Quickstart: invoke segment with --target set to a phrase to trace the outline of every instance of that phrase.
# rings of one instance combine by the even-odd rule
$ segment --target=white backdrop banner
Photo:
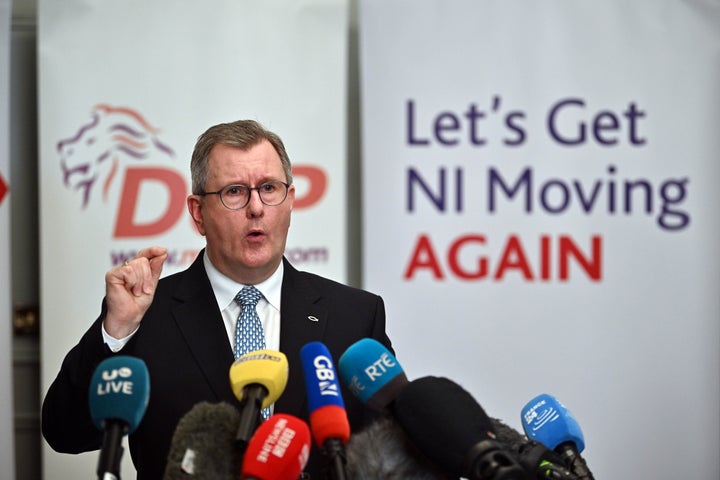
[[[205,241],[194,231],[184,200],[190,192],[189,160],[196,138],[210,125],[245,118],[256,119],[282,137],[293,163],[297,192],[286,254],[294,265],[345,282],[346,273],[346,91],[348,8],[345,0],[204,1],[144,0],[115,1],[39,0],[38,8],[41,228],[42,388],[45,393],[64,356],[97,316],[104,291],[103,272],[152,244],[168,247],[169,253],[163,276],[188,267]],[[92,474],[98,453],[86,454],[85,464],[76,457],[55,454],[46,445],[44,470],[49,478],[71,478]]]
[[[0,290],[0,383],[7,386],[0,391],[0,463],[3,467],[0,473],[0,480],[15,478],[15,462],[13,405],[12,346],[12,316],[13,312],[11,291],[10,208],[9,182],[10,178],[10,150],[9,146],[10,134],[10,93],[9,89],[10,75],[11,5],[10,0],[0,0],[0,76],[0,149],[0,282],[3,286]]]
[[[389,331],[399,359],[410,379],[428,375],[448,376],[468,389],[489,413],[521,431],[520,410],[539,393],[553,394],[573,412],[584,432],[587,447],[583,454],[597,478],[719,478],[720,330],[719,180],[720,12],[719,2],[651,0],[589,2],[360,0],[360,43],[363,126],[364,287],[383,295],[387,302]]]

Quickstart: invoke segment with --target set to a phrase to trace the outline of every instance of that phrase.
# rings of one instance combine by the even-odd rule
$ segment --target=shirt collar
[[[204,266],[216,298],[217,303],[220,311],[224,310],[233,302],[236,295],[245,285],[236,282],[223,274],[213,265],[208,256],[206,251],[203,258]],[[261,283],[254,285],[262,294],[265,300],[272,306],[279,311],[280,307],[281,290],[284,268],[282,260],[278,267],[270,277]]]

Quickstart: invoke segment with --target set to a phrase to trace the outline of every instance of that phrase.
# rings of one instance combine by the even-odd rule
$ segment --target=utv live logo
[[[111,187],[120,182],[119,195],[113,233],[113,238],[135,238],[159,235],[170,230],[182,219],[186,206],[186,198],[190,191],[186,177],[177,169],[161,165],[169,161],[177,161],[175,150],[162,139],[160,129],[151,124],[138,110],[101,104],[92,108],[89,122],[78,127],[74,135],[57,142],[57,151],[65,187],[80,195],[83,209],[93,202],[107,202]],[[307,188],[304,194],[295,198],[293,209],[309,208],[319,202],[324,195],[327,185],[327,176],[323,168],[307,165],[293,166],[293,176],[304,180]],[[154,218],[149,221],[139,219],[141,191],[151,185],[156,190],[160,187],[166,194],[164,203],[154,204]]]

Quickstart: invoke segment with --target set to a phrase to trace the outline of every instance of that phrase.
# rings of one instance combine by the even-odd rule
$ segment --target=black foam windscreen
[[[444,377],[427,376],[417,379],[407,384],[395,400],[393,411],[396,419],[413,443],[422,451],[443,468],[451,472],[461,474],[465,471],[466,454],[477,444],[482,441],[495,438],[491,420],[473,397],[458,384]]]
[[[496,436],[496,440],[513,453],[519,452],[530,442],[523,434],[509,426],[499,419],[490,417],[493,430]]]
[[[242,459],[236,449],[235,436],[240,418],[240,414],[234,406],[224,402],[216,403],[200,402],[181,418],[174,433],[163,480],[184,480],[190,478],[201,480],[235,480],[239,475]]]
[[[445,480],[451,477],[428,458],[408,439],[406,434],[392,417],[383,416],[377,418],[360,431],[352,434],[346,448],[348,478],[354,480],[385,479],[402,480],[406,479],[421,480]]]

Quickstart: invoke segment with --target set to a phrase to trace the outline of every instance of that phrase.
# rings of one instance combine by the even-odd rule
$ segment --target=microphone
[[[419,449],[427,456],[441,467],[454,475],[472,480],[524,480],[529,478],[524,470],[515,459],[501,445],[496,439],[490,419],[472,396],[459,385],[446,378],[429,376],[410,381],[400,392],[394,402],[394,415],[400,425]]]
[[[390,416],[381,416],[365,427],[359,432],[353,433],[346,447],[347,455],[347,472],[350,479],[402,479],[425,480],[448,480],[449,475],[432,462],[410,441],[405,433],[394,419]]]
[[[540,394],[528,402],[522,410],[521,417],[523,428],[528,438],[532,438],[558,453],[574,475],[581,480],[595,480],[581,454],[585,446],[582,432],[577,421],[566,407],[554,397],[548,394]]]
[[[328,475],[337,480],[345,480],[347,476],[345,469],[346,461],[345,446],[350,436],[350,426],[330,352],[322,342],[311,342],[301,348],[300,353],[308,401],[310,427],[317,446],[321,448],[322,453],[329,458],[334,473]]]
[[[364,338],[351,345],[341,356],[338,363],[341,377],[352,393],[359,398],[362,403],[373,409],[383,411],[396,398],[398,394],[408,382],[407,378],[401,366],[392,353],[383,345],[374,339]]]
[[[542,444],[527,438],[498,419],[490,418],[498,442],[511,452],[530,476],[539,480],[579,480],[565,466],[564,461],[559,455]]]
[[[520,447],[517,452],[517,456],[520,463],[531,476],[539,480],[544,480],[548,479],[557,480],[581,480],[565,466],[564,460],[539,442],[530,441]]]
[[[96,472],[99,479],[107,480],[118,479],[120,475],[120,464],[123,453],[122,440],[123,436],[134,431],[142,419],[148,404],[150,387],[147,365],[139,358],[117,355],[104,360],[98,365],[91,378],[89,393],[89,406],[92,419],[97,428],[103,431],[103,439]]]
[[[238,358],[231,366],[229,374],[232,391],[241,404],[240,418],[236,438],[237,447],[242,454],[254,432],[262,421],[261,410],[273,404],[280,396],[284,390],[288,379],[288,362],[286,356],[282,352],[271,350],[258,350],[246,354]]]
[[[382,479],[445,480],[449,479],[449,474],[441,469],[423,454],[410,440],[394,419],[390,416],[381,416],[358,432],[354,432],[346,446],[347,458],[347,471],[349,479]],[[512,454],[526,471],[529,478],[540,480],[577,480],[575,476],[562,466],[562,460],[556,454],[537,442],[527,440],[523,435],[496,419],[490,418],[497,437],[496,440]]]
[[[260,425],[248,444],[242,466],[241,475],[243,480],[297,480],[306,464],[309,458],[311,441],[309,428],[304,421],[292,415],[279,413],[272,416]]]
[[[238,409],[226,402],[216,403],[199,402],[181,418],[176,427],[169,452],[163,480],[188,480],[189,478],[199,480],[236,480],[241,463],[235,447],[235,437],[240,416]]]

